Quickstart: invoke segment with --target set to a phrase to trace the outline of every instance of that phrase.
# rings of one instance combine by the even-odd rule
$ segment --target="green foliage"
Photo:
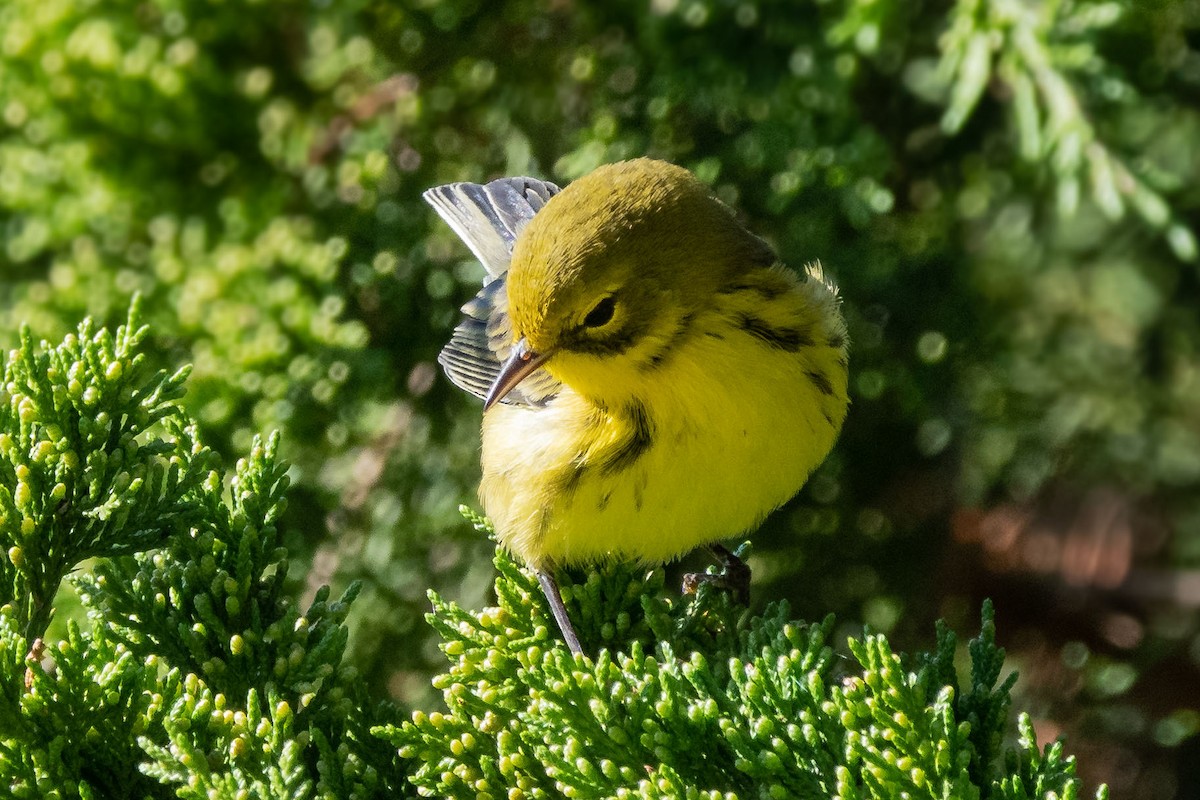
[[[1114,26],[1125,11],[1118,2],[1048,4],[1039,8],[1014,2],[968,0],[957,4],[941,42],[942,58],[925,92],[949,94],[941,126],[950,133],[958,133],[976,110],[990,81],[998,78],[1011,93],[1011,121],[1020,157],[1030,163],[1046,162],[1056,182],[1057,212],[1069,217],[1079,211],[1082,183],[1087,182],[1091,200],[1108,219],[1122,220],[1129,204],[1148,225],[1165,232],[1167,242],[1180,260],[1195,261],[1198,255],[1195,235],[1177,218],[1173,219],[1168,203],[1147,181],[1135,175],[1128,161],[1108,148],[1086,113],[1084,89],[1072,83],[1073,72],[1092,82],[1108,103],[1136,103],[1138,91],[1103,59],[1096,46],[1096,34]]]
[[[186,369],[172,376],[147,371],[145,333],[135,306],[115,337],[85,322],[59,346],[35,345],[27,331],[7,360],[0,436],[13,491],[6,488],[2,529],[9,555],[0,598],[0,775],[18,797],[184,796],[199,797],[377,797],[401,786],[396,755],[367,733],[376,713],[353,667],[342,662],[348,634],[343,622],[357,587],[335,602],[323,587],[302,615],[284,589],[288,555],[279,545],[278,520],[286,504],[287,468],[277,459],[278,437],[256,444],[226,486],[213,454],[194,439],[194,425],[179,406]],[[70,621],[64,642],[42,642],[60,581],[86,558],[98,560],[74,581],[88,614],[87,628]]]
[[[333,584],[336,596],[362,581],[346,622],[349,656],[375,694],[419,702],[437,658],[430,630],[419,622],[432,585],[471,608],[491,587],[488,543],[460,522],[477,477],[478,408],[437,377],[434,357],[481,272],[419,198],[435,183],[530,174],[564,183],[603,161],[644,153],[693,169],[793,266],[818,258],[838,278],[853,341],[851,419],[834,454],[797,499],[756,534],[756,597],[789,596],[798,615],[867,620],[917,650],[934,619],[975,607],[981,582],[957,587],[938,566],[959,512],[1011,504],[1037,517],[1047,498],[1111,486],[1145,519],[1140,575],[1164,575],[1200,562],[1200,329],[1195,234],[1200,221],[1198,13],[1192,1],[656,0],[548,5],[538,0],[8,0],[0,3],[0,348],[21,347],[20,325],[59,339],[89,315],[114,331],[139,291],[150,328],[135,392],[193,363],[187,396],[178,399],[193,427],[167,436],[200,439],[230,463],[253,448],[254,435],[280,429],[282,455],[290,464],[290,502],[279,522],[291,558],[278,597],[312,599],[313,586]],[[86,554],[86,542],[64,543],[61,562],[29,550],[63,524],[43,488],[91,492],[87,465],[42,462],[18,429],[0,450],[0,587],[11,594],[22,637],[43,629],[54,586]],[[208,453],[181,454],[172,490],[169,452],[142,452],[155,438],[134,434],[146,478],[108,513],[146,519],[212,469]],[[1137,650],[1103,655],[1134,675],[1165,658],[1195,665],[1192,609],[1149,602]],[[267,607],[266,593],[240,588],[220,596],[189,623],[233,634],[249,612],[224,608],[227,598]],[[1144,752],[1159,711],[1089,718],[1105,735]],[[1175,744],[1197,730],[1191,697],[1164,716]],[[133,551],[189,523],[181,517],[126,541]],[[120,636],[167,642],[143,617]],[[187,661],[232,663],[229,643]],[[113,527],[98,515],[75,529],[103,536]],[[11,539],[29,517],[39,532],[32,543]],[[1028,612],[1027,626],[1044,626],[1044,609]]]
[[[833,618],[811,625],[790,621],[785,603],[774,604],[754,618],[706,585],[695,596],[673,599],[661,594],[662,574],[615,565],[563,586],[563,595],[591,658],[573,656],[559,640],[536,580],[501,553],[496,557],[498,606],[471,613],[434,595],[429,621],[440,635],[451,669],[437,678],[448,713],[414,711],[411,723],[379,729],[417,767],[411,779],[424,795],[458,797],[907,797],[958,798],[1079,797],[1081,785],[1059,743],[1040,754],[1026,719],[1016,748],[1003,746],[1014,674],[999,682],[1005,652],[996,645],[992,606],[984,606],[982,632],[970,644],[970,682],[961,688],[955,671],[956,637],[942,625],[934,652],[903,660],[880,634],[870,634],[848,643],[858,666],[852,668],[831,646]]]
[[[85,322],[59,346],[35,345],[27,330],[4,368],[10,410],[0,424],[16,483],[5,519],[15,577],[0,599],[0,777],[18,798],[178,797],[195,799],[388,797],[414,790],[462,797],[510,796],[771,797],[1037,797],[1078,795],[1073,763],[1058,745],[1039,755],[1026,721],[1006,774],[999,761],[1014,675],[998,684],[1005,653],[996,646],[991,607],[985,605],[983,633],[970,644],[971,684],[960,692],[954,668],[955,636],[940,627],[937,648],[909,671],[880,634],[849,642],[862,671],[846,669],[830,645],[832,616],[819,626],[790,622],[784,602],[755,617],[709,585],[682,599],[663,593],[663,572],[616,565],[564,584],[564,600],[595,660],[572,656],[550,630],[551,615],[535,579],[501,553],[496,556],[498,606],[473,614],[435,596],[431,622],[453,666],[436,680],[450,712],[414,712],[412,723],[396,726],[397,710],[369,699],[355,668],[344,661],[347,613],[358,586],[334,602],[324,586],[302,615],[284,591],[288,560],[277,528],[286,505],[287,467],[277,458],[278,437],[256,442],[227,482],[178,404],[186,372],[145,374],[146,332],[135,304],[115,338]],[[86,628],[70,620],[64,641],[44,643],[49,604],[30,607],[30,597],[54,597],[63,576],[87,556],[97,563],[73,580],[88,614]],[[482,533],[487,520],[465,513]]]
[[[213,479],[213,454],[195,441],[195,430],[174,401],[181,395],[188,370],[153,372],[140,348],[148,330],[139,324],[136,304],[115,338],[106,330],[96,332],[88,321],[59,346],[36,349],[28,328],[22,330],[22,346],[8,355],[0,388],[0,543],[8,558],[0,561],[0,581],[8,601],[18,604],[16,612],[25,639],[40,637],[49,619],[51,602],[64,576],[87,558],[136,552],[159,545],[171,534],[186,530],[196,517],[195,498],[203,482]]]
[[[156,671],[142,668],[131,653],[104,639],[83,635],[76,624],[70,623],[66,640],[51,645],[31,645],[20,632],[16,612],[11,604],[0,608],[0,731],[0,776],[17,798],[107,797],[126,790],[148,792],[151,788],[137,771],[141,755],[134,738],[146,725],[143,710],[146,695],[159,689]]]

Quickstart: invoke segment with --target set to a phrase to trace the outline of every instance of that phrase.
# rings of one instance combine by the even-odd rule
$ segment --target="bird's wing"
[[[527,223],[559,189],[556,185],[530,178],[519,177],[495,180],[485,185],[469,183],[452,183],[427,190],[423,197],[447,223],[480,261],[487,272],[489,279],[497,279],[507,272],[515,239]]]
[[[485,184],[457,183],[436,187],[425,192],[424,197],[479,259],[487,272],[483,289],[462,308],[465,315],[437,359],[455,385],[481,399],[485,398],[512,346],[511,325],[507,312],[506,274],[516,238],[527,223],[559,189],[554,184],[530,178],[505,178]],[[537,407],[557,393],[562,385],[540,368],[527,377],[500,402]]]

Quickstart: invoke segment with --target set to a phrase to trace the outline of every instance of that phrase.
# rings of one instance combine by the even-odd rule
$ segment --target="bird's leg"
[[[550,606],[553,615],[571,652],[582,655],[583,651],[577,635],[569,618],[561,597],[556,581],[550,573],[542,570],[535,570],[537,577]]]
[[[710,584],[729,592],[738,603],[744,606],[749,606],[749,592],[751,573],[749,566],[736,555],[720,544],[713,544],[706,547],[721,566],[721,571],[716,573],[688,573],[684,575],[682,590],[684,594],[694,594],[701,584]]]

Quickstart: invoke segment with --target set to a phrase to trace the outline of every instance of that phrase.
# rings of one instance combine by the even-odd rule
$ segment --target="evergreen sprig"
[[[1135,88],[1107,64],[1099,53],[1097,34],[1113,26],[1126,11],[1119,2],[1078,3],[1058,2],[1034,6],[1013,0],[958,0],[940,44],[942,52],[935,79],[947,98],[941,126],[949,133],[958,133],[974,115],[990,84],[996,83],[1007,100],[1018,153],[1027,164],[1046,164],[1056,185],[1056,202],[1060,214],[1073,215],[1086,195],[1110,220],[1120,220],[1130,209],[1155,230],[1162,231],[1178,259],[1193,261],[1199,256],[1194,232],[1172,209],[1162,191],[1163,176],[1140,174],[1132,155],[1115,152],[1089,115],[1089,99],[1098,96],[1111,103],[1130,104],[1137,99]],[[1097,89],[1089,92],[1080,84],[1093,84]]]
[[[877,633],[848,641],[857,667],[837,655],[831,643],[832,617],[817,625],[790,621],[785,603],[772,604],[762,616],[752,617],[710,588],[677,599],[643,593],[647,585],[660,589],[663,577],[618,564],[593,572],[582,583],[564,580],[563,594],[591,657],[573,657],[556,636],[535,579],[501,552],[496,556],[498,606],[473,613],[431,595],[435,607],[428,620],[441,637],[451,668],[434,682],[443,693],[447,712],[415,712],[410,723],[377,729],[415,767],[411,779],[422,794],[455,797],[715,797],[957,798],[1079,796],[1073,762],[1053,746],[1040,756],[1033,736],[1024,735],[1006,761],[1002,739],[1015,673],[1000,681],[1004,652],[996,644],[992,607],[984,606],[982,632],[968,645],[971,667],[966,688],[960,690],[954,663],[957,640],[943,625],[935,651],[905,660]]]
[[[276,524],[286,504],[287,467],[278,456],[279,436],[256,441],[227,484],[213,454],[196,440],[193,423],[178,405],[187,371],[149,373],[144,367],[146,333],[135,305],[116,337],[85,323],[59,346],[35,345],[28,331],[5,365],[0,424],[0,470],[6,471],[0,529],[9,550],[0,597],[0,781],[18,797],[264,797],[279,798],[392,796],[405,785],[395,750],[368,733],[371,726],[395,713],[368,700],[354,667],[342,662],[347,639],[345,617],[357,585],[335,601],[324,586],[302,614],[284,589],[287,561]],[[64,642],[42,641],[60,581],[85,558],[97,559],[91,571],[74,579],[88,616],[86,628],[71,620]]]
[[[169,373],[149,369],[139,349],[149,330],[141,324],[139,303],[135,302],[115,337],[105,329],[95,331],[89,319],[57,346],[36,345],[28,328],[22,330],[20,347],[8,353],[0,386],[0,545],[7,557],[0,560],[0,592],[13,606],[26,640],[39,638],[49,622],[53,599],[65,575],[86,558],[132,553],[150,548],[187,529],[203,511],[193,500],[205,481],[212,481],[216,464],[212,452],[198,443],[194,427],[174,402],[183,394],[188,368]]]
[[[145,713],[152,732],[137,739],[150,760],[142,769],[153,778],[178,785],[179,796],[200,798],[285,797],[370,797],[394,791],[401,783],[396,756],[368,733],[377,713],[392,716],[388,706],[374,707],[363,691],[356,669],[342,661],[347,639],[345,617],[359,588],[354,584],[337,600],[331,600],[329,587],[322,587],[302,615],[284,590],[287,556],[275,524],[286,505],[287,466],[278,459],[278,435],[266,442],[256,441],[249,457],[240,461],[230,485],[230,501],[224,503],[219,480],[203,499],[205,519],[186,536],[174,538],[158,552],[99,564],[93,577],[79,578],[81,597],[110,637],[151,663],[170,668]]]
[[[46,800],[75,797],[168,796],[138,771],[144,758],[135,737],[147,728],[146,699],[159,690],[157,670],[141,662],[118,643],[82,632],[77,624],[69,622],[65,641],[32,644],[21,636],[12,604],[0,609],[0,783],[10,788],[13,797]]]
[[[236,800],[247,797],[312,797],[314,785],[303,753],[311,737],[296,730],[295,712],[290,704],[271,693],[264,701],[256,690],[250,690],[240,708],[230,708],[226,695],[216,694],[193,674],[180,681],[177,672],[167,689],[176,698],[164,721],[170,744],[165,747],[145,738],[141,742],[152,761],[146,768],[147,774],[166,784],[178,786],[177,795],[188,800]]]
[[[346,654],[346,615],[359,589],[354,584],[336,601],[324,586],[302,613],[284,589],[288,561],[279,528],[289,485],[277,435],[256,441],[228,480],[177,404],[187,372],[146,374],[137,304],[115,338],[85,323],[61,344],[35,346],[28,331],[6,365],[0,435],[13,489],[4,487],[4,533],[11,542],[0,616],[0,775],[16,797],[95,798],[125,794],[217,800],[385,797],[411,792],[457,797],[787,797],[1076,798],[1081,788],[1060,742],[1040,751],[1025,717],[1015,749],[1002,746],[1014,674],[1002,680],[1005,653],[996,644],[992,607],[985,604],[981,634],[969,643],[970,676],[959,686],[955,634],[940,626],[935,651],[905,660],[877,633],[848,642],[856,667],[832,646],[833,617],[815,625],[791,621],[784,602],[755,617],[707,582],[689,596],[665,592],[663,571],[618,564],[561,577],[563,598],[593,658],[572,655],[558,637],[536,579],[498,550],[495,607],[472,613],[433,594],[429,619],[452,666],[435,680],[448,711],[416,713],[400,726],[390,705],[373,705]],[[73,578],[89,623],[70,622],[60,643],[41,639],[60,579],[85,556],[97,559],[91,571]],[[490,533],[488,520],[465,510],[477,529]]]

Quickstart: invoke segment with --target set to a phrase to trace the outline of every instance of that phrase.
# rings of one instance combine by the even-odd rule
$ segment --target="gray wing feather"
[[[530,178],[506,178],[484,184],[457,183],[436,187],[425,192],[424,197],[479,259],[487,272],[483,289],[463,307],[464,317],[437,358],[449,378],[458,387],[482,399],[486,396],[511,348],[511,326],[507,312],[506,276],[514,243],[527,223],[559,189],[553,184]],[[501,403],[539,407],[559,391],[561,385],[542,369],[528,376]]]
[[[559,189],[556,185],[530,178],[502,178],[484,185],[469,183],[455,183],[428,189],[423,196],[480,261],[491,279],[497,278],[507,272],[515,240],[527,223]]]

